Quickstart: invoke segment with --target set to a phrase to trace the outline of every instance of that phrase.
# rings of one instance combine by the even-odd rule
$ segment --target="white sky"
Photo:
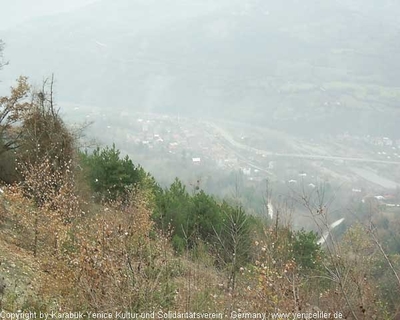
[[[0,0],[0,31],[16,25],[26,20],[45,15],[62,12],[69,11],[97,1],[98,0]]]

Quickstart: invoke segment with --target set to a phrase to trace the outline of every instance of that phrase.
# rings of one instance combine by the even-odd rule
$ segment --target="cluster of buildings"
[[[345,133],[337,136],[336,137],[337,140],[342,143],[346,142],[351,143],[355,143],[359,144],[359,147],[364,147],[366,152],[370,153],[372,152],[377,159],[386,159],[384,160],[396,159],[396,160],[400,159],[400,139],[393,139],[388,137],[364,136],[355,136]]]
[[[244,175],[250,181],[260,181],[266,177],[266,173],[255,165],[250,164],[248,159],[239,154],[221,138],[217,132],[211,127],[199,121],[172,116],[152,114],[147,114],[138,117],[131,125],[129,132],[126,135],[126,142],[139,148],[143,151],[152,153],[152,156],[161,157],[174,157],[178,163],[181,162],[195,166],[208,166],[227,171],[237,171],[241,170]],[[274,169],[274,161],[265,162],[266,169],[270,170]]]
[[[174,116],[146,114],[138,117],[131,125],[129,132],[126,136],[126,142],[139,148],[144,152],[150,153],[153,158],[172,158],[177,164],[181,163],[187,166],[211,168],[223,171],[241,171],[248,182],[259,182],[271,177],[271,174],[278,175],[282,162],[277,166],[276,160],[256,154],[250,150],[238,150],[234,144],[221,137],[220,133],[212,127],[203,122]],[[380,138],[364,137],[371,145],[384,146],[386,151],[380,152],[384,156],[400,156],[400,142],[384,137]],[[389,195],[367,195],[362,189],[355,187],[350,191],[361,200],[371,199],[387,206],[399,206],[400,199],[393,200]],[[284,183],[293,186],[302,184],[310,189],[316,188],[312,177],[308,177],[306,172],[298,171],[293,167],[291,173]]]
[[[394,139],[387,137],[380,137],[372,136],[368,135],[364,136],[351,135],[347,133],[342,133],[344,134],[337,135],[336,138],[340,141],[361,141],[365,143],[372,145],[370,146],[391,147],[400,148],[400,139]]]
[[[400,208],[400,197],[394,194],[385,194],[383,195],[367,195],[362,198],[362,203],[371,202],[375,203],[379,205],[391,208],[397,207],[395,208]]]
[[[394,140],[393,140],[388,137],[372,137],[372,138],[368,136],[367,139],[367,141],[376,146],[386,146],[400,148],[400,139]]]
[[[150,115],[152,114],[137,118],[136,123],[132,125],[130,132],[126,137],[127,143],[132,143],[137,146],[152,152],[157,156],[164,157],[167,155],[176,156],[177,160],[191,162],[194,166],[198,166],[208,162],[211,165],[213,161],[219,168],[231,168],[238,165],[238,161],[237,157],[233,156],[228,152],[211,141],[215,137],[210,133],[204,130],[201,123],[191,120],[175,117],[163,115]]]

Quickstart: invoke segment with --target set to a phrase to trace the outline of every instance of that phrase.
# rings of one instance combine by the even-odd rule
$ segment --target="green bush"
[[[294,233],[293,252],[293,256],[298,264],[304,269],[318,269],[321,265],[321,259],[323,252],[320,245],[317,242],[318,234],[312,231],[308,232],[303,229]]]
[[[120,152],[113,144],[112,148],[106,147],[102,149],[96,148],[91,155],[87,152],[81,153],[82,163],[87,171],[87,177],[90,186],[95,195],[97,200],[102,200],[107,202],[119,199],[126,199],[127,196],[132,189],[143,181],[146,175],[142,167],[134,165],[131,159],[127,156],[123,158],[120,157]]]

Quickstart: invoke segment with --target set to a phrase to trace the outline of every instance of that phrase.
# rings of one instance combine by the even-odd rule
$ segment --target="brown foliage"
[[[78,211],[78,200],[75,194],[75,184],[73,163],[73,159],[75,152],[75,139],[71,133],[67,128],[55,109],[53,97],[53,77],[48,86],[46,80],[43,85],[42,91],[32,93],[32,107],[25,113],[21,127],[20,147],[17,156],[17,167],[21,176],[25,194],[34,200],[39,207],[47,206],[53,210],[62,211],[63,219],[70,220],[72,215]]]
[[[57,210],[46,204],[39,209],[33,201],[25,198],[23,189],[18,186],[5,188],[7,204],[6,220],[12,221],[14,237],[10,237],[18,247],[30,250],[40,264],[43,273],[40,277],[40,286],[36,292],[36,297],[42,301],[57,301],[57,310],[68,311],[72,310],[109,311],[121,310],[140,311],[156,310],[169,306],[174,302],[175,290],[172,280],[172,253],[167,240],[155,231],[150,217],[151,213],[145,193],[137,191],[131,195],[130,206],[123,206],[119,203],[106,207],[92,207],[93,211],[77,216],[69,223],[65,223],[62,210]],[[50,304],[49,308],[55,307]]]
[[[27,81],[27,78],[22,76],[17,80],[17,84],[15,87],[11,87],[11,92],[9,96],[0,97],[0,153],[1,154],[9,150],[12,150],[18,148],[21,135],[21,128],[15,124],[20,123],[25,115],[32,107],[32,103],[26,101],[30,91],[30,87]]]
[[[41,208],[50,209],[59,213],[65,222],[70,222],[79,212],[79,200],[75,189],[74,176],[71,162],[60,165],[53,164],[50,159],[46,157],[36,164],[28,163],[19,163],[19,168],[23,181],[21,185],[26,196],[34,200],[35,204]]]
[[[139,191],[131,200],[131,205],[122,209],[119,205],[105,208],[103,212],[85,219],[86,228],[77,227],[75,234],[75,246],[76,250],[72,263],[75,269],[75,283],[82,300],[91,310],[116,310],[121,308],[125,310],[138,311],[151,310],[157,308],[161,308],[168,298],[168,289],[164,287],[163,283],[168,275],[167,269],[168,261],[162,239],[157,236],[158,241],[151,240],[150,234],[153,228],[153,223],[150,218],[150,212],[142,195]]]

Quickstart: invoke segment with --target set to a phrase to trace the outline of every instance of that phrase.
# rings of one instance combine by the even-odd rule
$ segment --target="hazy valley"
[[[349,319],[393,319],[400,314],[400,219],[400,61],[400,26],[398,22],[400,4],[392,0],[277,1],[245,0],[190,1],[178,0],[92,0],[63,3],[41,0],[31,9],[27,1],[17,0],[0,13],[0,231],[0,308],[10,312],[38,310],[128,311],[137,314],[150,311],[217,312],[228,318],[260,318],[257,312],[341,312]]]

